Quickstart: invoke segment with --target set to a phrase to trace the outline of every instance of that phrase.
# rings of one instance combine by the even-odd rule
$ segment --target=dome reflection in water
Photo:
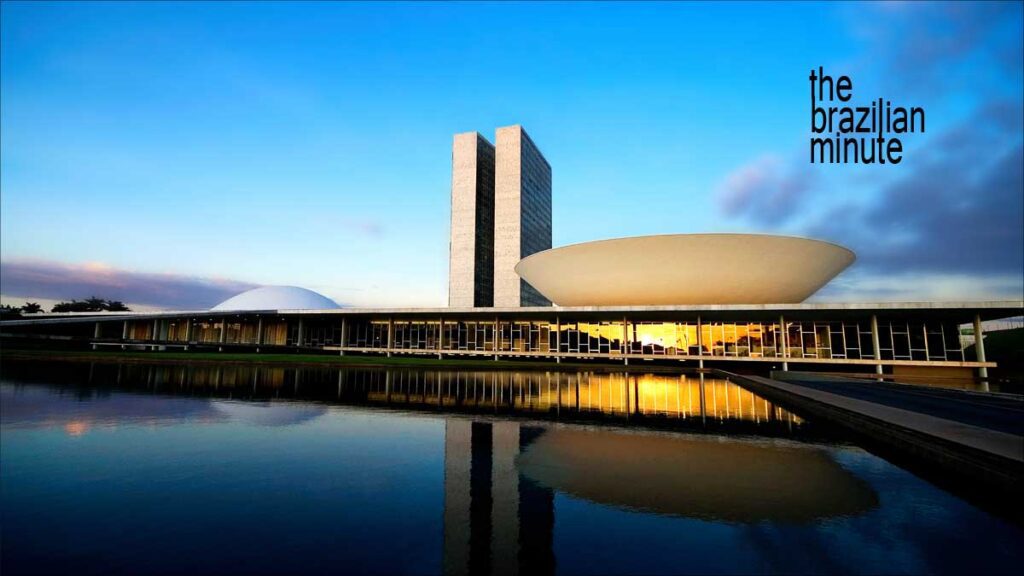
[[[544,486],[598,503],[642,511],[729,522],[807,522],[865,512],[878,505],[878,499],[871,487],[844,469],[823,449],[782,441],[744,440],[724,442],[716,438],[694,436],[638,434],[619,431],[612,433],[574,428],[550,430],[538,438],[519,458],[519,470],[526,476]]]

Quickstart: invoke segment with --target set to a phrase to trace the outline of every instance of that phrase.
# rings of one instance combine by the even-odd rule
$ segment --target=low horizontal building
[[[553,360],[668,361],[702,367],[706,362],[762,366],[766,369],[849,369],[900,375],[942,368],[950,375],[983,375],[996,364],[986,362],[980,346],[977,359],[965,357],[959,327],[971,323],[980,334],[982,321],[1019,316],[1024,308],[1022,300],[962,303],[805,303],[766,305],[604,306],[493,308],[409,308],[298,310],[213,310],[189,312],[76,314],[43,316],[0,322],[0,331],[5,341],[44,341],[91,348],[202,349],[249,351],[301,351],[342,354],[431,355],[442,357],[532,358]]]

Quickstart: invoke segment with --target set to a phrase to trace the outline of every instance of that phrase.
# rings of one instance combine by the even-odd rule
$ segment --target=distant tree
[[[7,305],[2,305],[0,308],[0,319],[4,320],[17,318],[21,316],[21,309]]]
[[[112,311],[127,311],[131,310],[121,301],[110,301],[99,298],[93,296],[85,300],[72,300],[69,302],[60,302],[54,305],[51,310],[53,312],[89,312]]]
[[[57,313],[66,312],[71,312],[72,303],[68,302],[60,302],[55,304],[51,308],[51,312]]]
[[[93,296],[92,296],[84,301],[87,312],[102,311],[106,310],[106,300]]]
[[[69,302],[60,302],[54,305],[51,309],[52,312],[84,312],[99,311],[99,309],[90,309],[86,301],[73,300]]]
[[[38,313],[43,311],[42,306],[35,302],[26,302],[26,304],[21,307],[21,311],[28,314],[33,314]]]

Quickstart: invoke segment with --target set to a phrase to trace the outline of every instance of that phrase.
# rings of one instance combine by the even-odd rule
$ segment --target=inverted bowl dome
[[[265,286],[246,291],[232,297],[211,308],[212,311],[283,310],[308,310],[335,309],[340,307],[334,301],[316,292],[303,288],[291,286]]]
[[[522,259],[515,267],[516,273],[557,305],[568,306],[746,304],[801,303],[856,260],[853,252],[841,246],[823,241],[795,237],[752,234],[681,234],[674,235],[642,236],[582,243],[542,251]]]

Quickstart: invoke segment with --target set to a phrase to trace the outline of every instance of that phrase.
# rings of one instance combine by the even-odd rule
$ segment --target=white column
[[[493,359],[496,361],[499,359],[500,345],[501,342],[499,321],[496,316],[494,319],[494,329],[493,327],[494,335],[493,345],[494,347],[494,355]]]
[[[342,316],[341,331],[339,347],[343,349],[339,351],[339,356],[344,356],[344,352],[343,348],[345,347],[346,343],[346,319]]]
[[[262,344],[263,324],[262,316],[259,316],[258,319],[257,331],[255,341],[257,347]]]
[[[984,343],[984,336],[981,322],[980,315],[976,314],[974,318],[974,329],[976,356],[977,361],[982,363],[986,362]],[[987,367],[981,366],[978,370],[978,374],[979,378],[982,382],[982,390],[989,391]]]
[[[388,325],[386,354],[387,358],[392,356],[393,339],[394,328],[393,330],[393,318],[389,318]]]
[[[442,316],[439,320],[438,349],[438,359],[442,358],[443,351],[444,337],[444,320]]]
[[[223,344],[226,340],[227,322],[227,317],[222,317],[221,322],[221,329],[219,338],[219,342]]]
[[[560,340],[560,317],[556,316],[556,330],[555,334],[556,352],[556,363],[560,363],[561,359]]]
[[[700,315],[697,319],[697,340],[699,361],[698,361],[700,370],[704,368],[703,351],[702,321]],[[703,378],[703,373],[701,373],[701,377]]]
[[[298,320],[297,335],[296,346],[301,348],[304,344],[304,322],[301,316]]]
[[[783,371],[788,371],[789,344],[788,343],[788,330],[785,323],[784,317],[780,314],[779,320],[780,332],[782,347],[782,354],[783,360],[782,367]]]
[[[628,343],[629,336],[628,329],[628,321],[626,317],[623,317],[622,326],[623,333],[621,346],[620,347],[624,360],[624,365],[628,366],[628,352],[629,348]]]
[[[93,339],[99,339],[101,335],[101,324],[95,321]],[[94,350],[98,349],[98,345],[94,342],[91,347]]]
[[[881,363],[880,346],[880,341],[878,331],[877,315],[871,315],[871,326],[872,342],[874,353],[874,357],[877,363],[876,366],[876,373],[878,376],[877,380],[882,382],[883,368]]]

